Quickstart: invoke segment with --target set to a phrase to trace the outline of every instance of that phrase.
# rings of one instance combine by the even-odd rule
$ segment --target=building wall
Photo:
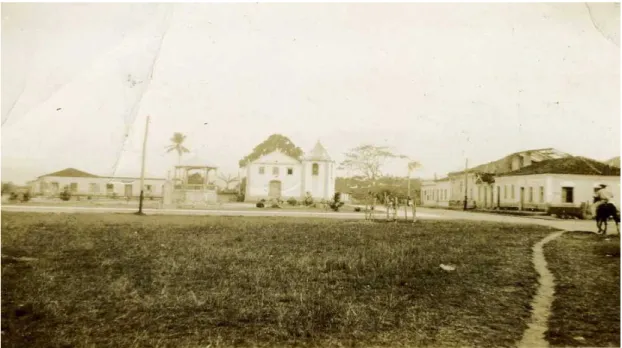
[[[247,191],[245,200],[252,201],[269,198],[270,181],[277,180],[281,182],[281,198],[286,199],[291,197],[300,198],[302,173],[300,164],[276,163],[253,163],[248,166],[247,179]],[[293,169],[292,174],[288,174],[287,169]],[[278,173],[274,174],[274,168],[278,168]],[[263,174],[260,173],[260,168],[263,168]]]
[[[613,202],[620,208],[620,177],[587,176],[569,175],[550,175],[550,185],[551,189],[549,197],[552,205],[571,205],[578,206],[585,201],[592,205],[594,190],[593,185],[601,183],[608,185],[608,189],[614,196]],[[563,196],[563,187],[573,187],[573,203],[566,203],[562,200]]]
[[[526,175],[524,176],[502,177],[495,178],[495,203],[497,203],[497,188],[499,191],[499,206],[502,208],[521,208],[521,188],[524,188],[524,196],[522,206],[525,209],[535,209],[544,210],[550,202],[550,186],[547,181],[548,175]]]
[[[71,186],[71,184],[77,184],[77,189],[71,194],[97,197],[104,196],[112,196],[113,191],[119,197],[125,197],[125,185],[128,184],[132,186],[132,197],[136,197],[140,196],[140,179],[134,178],[109,178],[97,177],[93,178],[77,177],[41,177],[31,183],[32,192],[36,195],[55,196],[62,192],[65,186]],[[150,187],[151,196],[156,197],[161,197],[165,179],[152,179],[144,179],[145,191]],[[107,184],[112,184],[112,190],[107,190]]]
[[[475,184],[474,196],[473,199],[475,202],[476,207],[481,208],[492,208],[496,206],[495,195],[495,188],[493,184],[483,183]]]
[[[614,195],[614,201],[619,207],[620,201],[620,177],[591,176],[556,174],[542,174],[538,175],[510,176],[500,177],[495,178],[495,186],[501,188],[501,208],[521,208],[520,197],[520,191],[522,186],[524,189],[524,199],[522,209],[529,209],[533,208],[545,210],[547,206],[579,206],[583,203],[592,203],[593,191],[593,185],[600,183],[608,184],[610,190]],[[564,202],[562,198],[564,197],[563,187],[572,187],[572,202]],[[533,199],[531,199],[531,190],[533,190]]]
[[[466,186],[465,183],[465,178],[464,174],[457,174],[449,177],[449,184],[451,188],[451,196],[450,201],[459,201],[463,202],[465,197],[465,186],[467,191],[467,198],[469,202],[474,201],[477,192],[475,176],[474,174],[468,174],[466,180]]]
[[[325,199],[327,200],[332,198],[335,192],[335,163],[323,161],[303,161],[302,165],[304,172],[303,196],[309,191],[314,199]],[[317,164],[319,170],[318,171],[317,175],[313,175],[313,164]]]
[[[441,181],[423,181],[421,189],[421,201],[423,206],[436,206],[445,207],[449,206],[449,202],[452,196],[452,185],[451,181],[447,180]]]

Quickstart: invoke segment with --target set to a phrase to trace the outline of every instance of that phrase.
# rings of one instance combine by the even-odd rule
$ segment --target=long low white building
[[[32,194],[40,196],[49,196],[51,197],[58,196],[66,187],[73,196],[83,196],[100,197],[104,196],[113,197],[136,197],[140,196],[140,179],[129,177],[109,177],[99,176],[76,169],[72,168],[68,168],[63,170],[43,175],[32,181],[29,184]],[[163,187],[166,179],[162,178],[145,178],[144,183],[145,197],[162,197]]]
[[[475,167],[466,172],[449,173],[448,178],[422,182],[422,198],[424,206],[451,207],[462,207],[466,195],[469,208],[531,210],[548,211],[552,208],[579,208],[582,204],[591,205],[595,185],[606,184],[614,195],[614,202],[620,206],[620,169],[592,159],[574,156],[552,149],[541,149],[521,152],[509,155],[500,160]]]
[[[497,206],[516,208],[520,210],[530,209],[545,210],[550,207],[579,207],[583,203],[588,205],[592,204],[594,185],[605,184],[614,195],[614,202],[620,207],[620,169],[605,164],[591,159],[580,157],[572,157],[549,160],[533,164],[515,171],[496,176],[494,181],[497,202]]]

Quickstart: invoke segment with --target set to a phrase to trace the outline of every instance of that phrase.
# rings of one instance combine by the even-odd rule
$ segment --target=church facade
[[[314,200],[331,199],[335,193],[336,165],[320,142],[318,141],[313,149],[299,160],[289,156],[277,150],[261,157],[247,165],[245,169],[246,182],[245,201],[254,202],[264,199],[278,198],[285,200],[292,198],[299,200],[303,199],[309,192]]]

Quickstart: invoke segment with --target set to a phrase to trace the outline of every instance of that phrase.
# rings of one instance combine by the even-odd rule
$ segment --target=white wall
[[[56,195],[62,191],[65,186],[69,186],[73,183],[77,184],[77,190],[74,194],[82,195],[101,196],[111,195],[106,188],[106,184],[112,184],[114,193],[121,197],[125,196],[125,184],[120,182],[122,180],[127,181],[127,184],[132,184],[132,196],[137,198],[140,194],[140,179],[132,178],[109,178],[97,177],[93,178],[77,177],[56,177],[46,176],[38,179],[32,183],[31,188],[34,194]],[[151,195],[158,197],[162,195],[162,186],[166,180],[163,179],[144,179],[145,186],[151,185]],[[53,183],[58,183],[58,192],[53,189]],[[92,190],[91,184],[96,184],[98,189],[95,191]]]
[[[550,194],[550,185],[547,184],[547,179],[548,175],[525,175],[523,176],[503,176],[495,178],[495,187],[500,187],[500,202],[501,207],[519,207],[520,203],[520,190],[522,186],[524,189],[524,195],[523,204],[525,208],[531,207],[536,208],[541,208],[550,202],[548,198]],[[540,192],[542,188],[544,191],[544,199],[541,199]],[[530,199],[530,189],[533,189],[533,199]],[[495,191],[495,204],[497,197]]]
[[[313,198],[317,200],[322,199],[332,199],[335,192],[335,163],[323,161],[303,161],[302,166],[304,173],[303,177],[304,183],[304,188],[303,196],[306,192],[310,192]],[[312,168],[314,163],[317,163],[319,170],[318,175],[312,175]]]
[[[578,206],[582,203],[587,202],[591,203],[593,195],[593,186],[598,183],[603,183],[608,185],[610,190],[614,195],[614,202],[620,205],[620,177],[589,176],[579,175],[557,174],[542,174],[538,175],[508,176],[499,177],[495,178],[495,186],[500,186],[501,190],[501,207],[518,207],[520,200],[520,187],[525,187],[525,193],[524,204],[527,208],[531,206],[542,207],[547,205],[562,206],[560,205]],[[562,202],[562,187],[573,187],[573,203],[568,203]],[[533,187],[533,202],[530,202],[529,191],[529,187]],[[540,197],[540,187],[544,187],[544,200],[542,201]],[[508,190],[507,199],[503,194],[506,186]],[[512,186],[514,189],[514,197],[512,198],[511,192]]]
[[[285,199],[292,197],[299,199],[302,191],[301,182],[302,174],[300,162],[293,158],[279,152],[274,152],[260,158],[247,166],[247,170],[246,174],[247,180],[245,200],[249,201],[256,200],[263,198],[267,199],[269,195],[269,191],[270,181],[277,180],[281,182],[281,198]],[[287,173],[288,167],[294,171],[291,175]],[[273,168],[278,168],[278,174],[273,174]],[[263,174],[260,174],[260,168],[264,169]]]
[[[614,196],[614,201],[619,208],[620,204],[620,177],[590,176],[566,175],[551,175],[551,194],[550,192],[551,203],[557,205],[566,205],[562,200],[562,187],[574,187],[573,191],[574,201],[573,205],[577,206],[584,202],[593,203],[594,185],[602,183],[608,185],[608,189]]]
[[[453,199],[452,198],[452,183],[448,180],[441,181],[423,181],[421,189],[421,195],[422,205],[427,206],[448,206],[449,200]]]

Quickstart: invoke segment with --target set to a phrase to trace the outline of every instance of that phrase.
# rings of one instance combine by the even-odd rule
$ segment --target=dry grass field
[[[294,346],[303,347],[434,346],[511,346],[520,340],[530,314],[530,301],[536,289],[536,275],[531,263],[531,246],[552,231],[544,227],[460,221],[422,221],[414,225],[291,218],[156,216],[143,217],[126,214],[47,214],[2,212],[2,346],[7,347],[165,347]],[[455,265],[455,271],[444,271],[439,264]]]

